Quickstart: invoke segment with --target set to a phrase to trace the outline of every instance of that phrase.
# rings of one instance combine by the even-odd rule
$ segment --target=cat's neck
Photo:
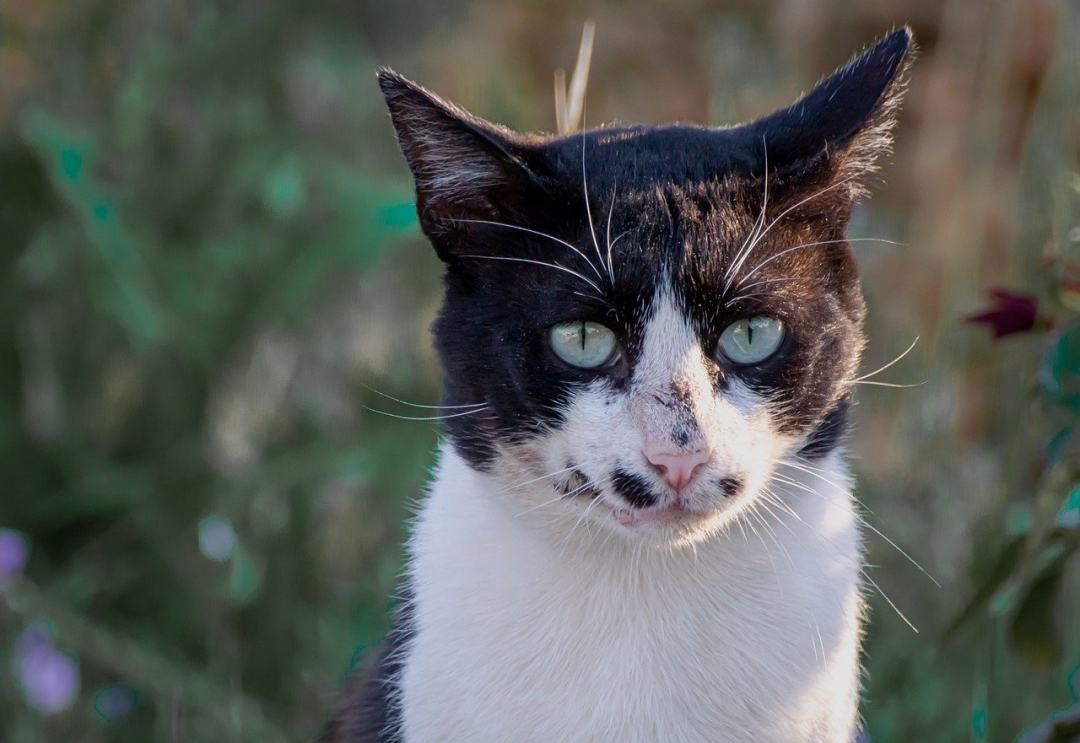
[[[500,477],[472,470],[449,448],[444,451],[436,480],[417,520],[410,544],[409,576],[415,603],[413,635],[400,681],[407,740],[451,739],[552,740],[598,739],[651,740],[650,729],[683,730],[685,740],[840,740],[853,726],[858,682],[857,639],[861,604],[858,587],[859,541],[845,471],[839,456],[814,464],[816,474],[794,471],[781,508],[777,506],[696,545],[676,548],[646,546],[579,527],[571,533],[535,514],[518,515]],[[768,720],[759,720],[762,708],[770,710]],[[813,729],[826,734],[806,738]]]

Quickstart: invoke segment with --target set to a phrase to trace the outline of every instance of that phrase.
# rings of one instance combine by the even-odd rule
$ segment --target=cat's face
[[[840,443],[862,344],[863,309],[855,262],[843,231],[875,156],[886,147],[911,43],[906,28],[889,35],[791,107],[752,124],[726,130],[685,126],[606,128],[560,139],[518,135],[468,115],[390,72],[380,76],[404,152],[416,177],[420,222],[446,265],[446,301],[435,327],[436,343],[445,369],[447,429],[454,446],[474,467],[499,474],[506,484],[505,498],[520,512],[587,520],[621,534],[661,541],[693,540],[712,533],[757,498],[765,498],[780,461],[823,457]]]

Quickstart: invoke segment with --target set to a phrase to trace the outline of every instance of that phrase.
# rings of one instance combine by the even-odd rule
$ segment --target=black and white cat
[[[381,661],[326,731],[326,741],[480,742],[634,741],[851,741],[856,731],[862,615],[860,538],[842,446],[863,338],[864,305],[845,225],[879,156],[888,148],[913,44],[907,28],[890,33],[790,107],[749,124],[725,129],[687,125],[608,127],[564,137],[521,135],[472,116],[387,69],[378,74],[402,149],[415,178],[419,221],[445,266],[446,298],[433,332],[445,373],[445,440],[435,477],[409,538],[404,600]]]

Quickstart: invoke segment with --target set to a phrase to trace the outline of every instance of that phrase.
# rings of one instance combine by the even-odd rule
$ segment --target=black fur
[[[456,450],[476,469],[490,467],[497,443],[519,442],[561,425],[566,403],[577,387],[597,381],[616,391],[626,385],[640,354],[643,333],[658,287],[669,282],[712,362],[710,372],[719,391],[736,377],[768,399],[777,429],[807,439],[801,455],[819,458],[839,444],[847,425],[848,398],[862,349],[864,309],[854,256],[843,235],[854,203],[864,191],[881,153],[887,149],[913,45],[906,27],[890,34],[828,78],[792,106],[747,125],[720,129],[688,125],[611,127],[563,137],[518,134],[470,115],[390,70],[378,73],[402,150],[415,177],[419,223],[445,265],[445,301],[432,330],[444,371],[445,405],[487,404],[483,413],[448,418],[445,425]],[[337,742],[375,740],[388,721],[386,680],[394,677],[408,633],[407,618],[389,638],[392,650],[323,740]],[[553,355],[545,339],[548,327],[568,319],[601,321],[616,333],[623,353],[614,366],[591,371],[572,368]],[[736,366],[714,352],[724,327],[736,320],[762,313],[782,320],[787,331],[780,350],[760,365]],[[734,278],[763,283],[746,297],[728,287],[725,276],[764,210],[766,184],[769,193],[763,223],[772,226]],[[621,468],[612,475],[615,490],[632,506],[649,506],[658,502],[646,482]],[[596,226],[596,243],[606,249],[609,212],[614,280],[565,245],[575,246],[597,263],[586,203]],[[716,484],[731,498],[743,485],[729,477]],[[689,440],[691,431],[674,430],[673,440]],[[788,247],[822,243],[788,253]],[[684,399],[673,389],[672,406]]]
[[[394,699],[398,686],[398,678],[413,630],[413,613],[410,593],[407,589],[402,592],[402,600],[396,612],[393,626],[380,649],[375,665],[364,673],[353,674],[338,712],[321,734],[318,743],[397,743],[401,742],[399,709]]]
[[[843,441],[847,434],[849,424],[850,398],[844,398],[825,416],[809,436],[807,442],[799,451],[799,456],[813,460],[822,458]]]
[[[611,480],[612,488],[630,505],[637,508],[645,508],[657,504],[657,498],[648,482],[637,475],[620,468],[614,470]]]

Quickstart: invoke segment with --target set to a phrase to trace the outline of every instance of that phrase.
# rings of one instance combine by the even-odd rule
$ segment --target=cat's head
[[[446,429],[453,446],[472,467],[502,476],[507,501],[550,522],[552,512],[597,523],[624,534],[664,540],[692,539],[712,532],[763,492],[781,458],[820,459],[840,445],[863,342],[864,305],[845,225],[880,155],[887,150],[913,44],[907,28],[886,36],[791,106],[752,123],[723,129],[688,125],[608,127],[563,137],[518,134],[473,116],[387,69],[378,74],[399,140],[415,179],[419,221],[445,266],[446,298],[433,332],[445,372]],[[544,493],[548,483],[551,502],[530,504]]]

